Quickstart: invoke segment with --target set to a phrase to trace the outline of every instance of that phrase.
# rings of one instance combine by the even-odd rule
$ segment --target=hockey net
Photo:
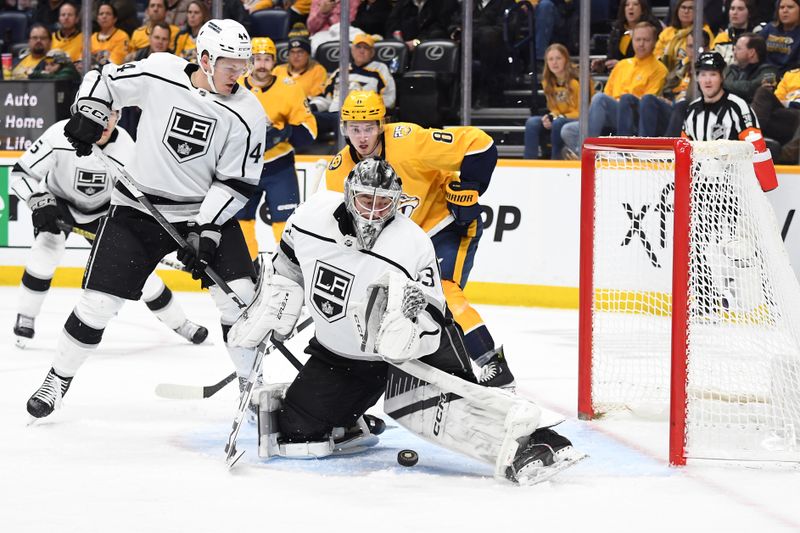
[[[589,419],[621,409],[645,416],[670,415],[670,463],[684,465],[686,458],[745,460],[800,461],[800,287],[790,265],[771,206],[759,186],[753,170],[751,144],[737,141],[692,142],[680,139],[640,139],[606,138],[587,140],[582,163],[579,416]]]

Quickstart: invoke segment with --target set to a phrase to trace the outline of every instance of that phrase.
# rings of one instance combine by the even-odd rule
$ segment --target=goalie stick
[[[193,385],[164,383],[157,385],[155,392],[157,396],[168,399],[204,399],[212,396],[221,390],[236,378],[236,373],[234,372],[212,385]],[[302,368],[302,363],[281,343],[276,347],[298,371]],[[313,322],[312,318],[308,317],[298,325],[292,334],[293,336],[302,331]]]
[[[281,347],[280,351],[287,350],[282,344],[282,342],[276,339],[273,333],[270,337],[271,346],[263,348],[265,343],[260,343],[252,368],[245,385],[240,395],[240,400],[238,409],[232,425],[232,428],[225,446],[226,459],[226,463],[229,469],[233,467],[246,451],[237,451],[236,446],[236,441],[250,401],[256,379],[260,375],[263,362],[265,356],[279,346]]]
[[[73,226],[59,219],[55,222],[59,228],[64,231],[73,233],[89,240],[94,241],[97,236],[93,233]],[[188,272],[180,262],[173,261],[169,259],[163,258],[159,262],[164,265],[180,271]]]

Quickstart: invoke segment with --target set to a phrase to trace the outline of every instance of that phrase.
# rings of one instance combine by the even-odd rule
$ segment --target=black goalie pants
[[[382,361],[369,361],[350,359],[338,356],[325,348],[313,337],[305,351],[311,356],[287,390],[283,407],[278,417],[280,431],[285,442],[303,442],[324,440],[335,426],[348,428],[354,425],[357,419],[378,401],[383,394],[389,373],[400,373],[400,370]],[[472,371],[470,361],[463,344],[463,334],[457,324],[449,317],[438,351],[420,359],[430,365],[474,383],[476,379]]]

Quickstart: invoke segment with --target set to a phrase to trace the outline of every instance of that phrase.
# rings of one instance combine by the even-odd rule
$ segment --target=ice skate
[[[531,485],[546,481],[564,469],[574,465],[588,456],[574,449],[570,441],[565,437],[548,428],[539,428],[531,435],[529,443],[518,451],[514,460],[506,472],[506,477],[512,481],[524,485]]]
[[[68,390],[72,381],[73,377],[62,377],[56,374],[52,367],[48,373],[43,383],[27,402],[27,410],[30,415],[36,419],[45,417],[50,415],[55,409],[60,407],[62,399]]]
[[[175,330],[177,333],[194,344],[202,344],[208,335],[208,329],[202,326],[194,323],[187,319],[182,325]]]
[[[516,385],[514,377],[509,367],[505,358],[502,345],[487,363],[481,369],[480,375],[478,378],[478,384],[488,387],[498,387],[513,391]]]
[[[18,348],[25,348],[27,344],[34,336],[34,318],[21,314],[17,314],[16,322],[13,331],[16,338],[15,343]]]

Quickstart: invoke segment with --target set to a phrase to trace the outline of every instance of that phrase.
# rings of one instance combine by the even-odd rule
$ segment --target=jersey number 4
[[[256,147],[252,150],[250,154],[248,154],[248,157],[252,157],[254,160],[254,164],[257,164],[261,159],[263,155],[262,150],[262,144],[258,143]]]

